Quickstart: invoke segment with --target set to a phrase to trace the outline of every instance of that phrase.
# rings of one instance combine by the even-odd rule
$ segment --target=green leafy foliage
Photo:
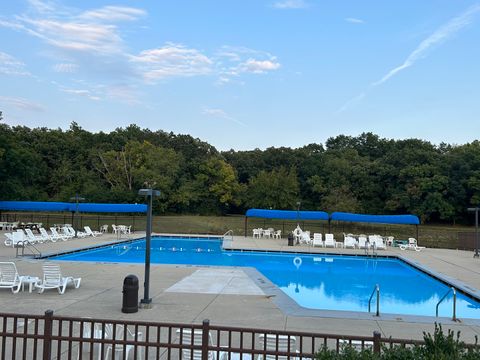
[[[355,137],[341,135],[327,140],[325,145],[312,144],[296,149],[282,147],[262,150],[219,152],[212,146],[190,136],[143,129],[135,125],[117,129],[109,133],[90,133],[73,122],[68,130],[40,128],[12,127],[0,122],[0,200],[53,200],[66,201],[76,192],[90,201],[131,202],[143,201],[137,195],[137,191],[148,184],[160,190],[162,194],[155,202],[155,213],[219,214],[240,213],[251,207],[283,209],[295,209],[299,200],[302,210],[344,211],[375,214],[391,214],[414,213],[427,223],[466,222],[472,218],[465,209],[480,204],[480,141],[458,146],[442,144],[438,146],[418,139],[397,140],[383,139],[371,133],[365,133]]]

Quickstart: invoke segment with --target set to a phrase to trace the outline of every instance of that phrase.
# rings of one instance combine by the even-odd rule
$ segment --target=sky
[[[73,120],[86,130],[107,132],[133,123],[143,128],[190,135],[207,142],[221,150],[245,150],[283,146],[296,148],[312,143],[323,143],[330,137],[343,134],[355,136],[368,131],[392,139],[419,138],[435,143],[463,144],[478,139],[480,130],[480,1],[454,0],[404,0],[400,1],[366,0],[179,0],[172,1],[84,0],[6,0],[0,2],[0,107],[6,124],[68,129]]]

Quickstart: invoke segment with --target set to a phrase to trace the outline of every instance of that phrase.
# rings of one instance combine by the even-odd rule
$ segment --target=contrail
[[[426,57],[427,53],[433,46],[441,44],[454,34],[472,22],[474,17],[480,10],[480,4],[475,4],[469,8],[463,13],[447,22],[420,43],[413,52],[411,52],[404,62],[391,70],[379,80],[371,84],[368,89],[378,86],[382,84],[400,72],[414,65],[419,60]],[[351,105],[359,101],[365,97],[367,91],[365,91],[354,97],[348,101],[338,109],[336,113],[340,113],[346,110]]]

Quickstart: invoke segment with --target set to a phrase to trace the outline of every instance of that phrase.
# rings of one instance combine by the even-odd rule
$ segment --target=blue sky
[[[89,131],[108,131],[133,123],[146,128],[193,135],[223,150],[232,148],[238,150],[284,146],[299,147],[313,142],[322,143],[329,137],[341,134],[354,136],[369,131],[384,137],[397,139],[415,137],[438,143],[462,144],[477,139],[480,129],[480,2],[459,0],[348,1],[298,0],[264,0],[82,1],[17,0],[0,2],[0,82],[0,107],[6,124],[36,127],[67,128],[73,120]]]

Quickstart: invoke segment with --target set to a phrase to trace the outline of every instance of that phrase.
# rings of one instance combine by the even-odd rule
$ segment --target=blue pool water
[[[222,251],[220,239],[192,239],[152,237],[151,263],[164,264],[175,264],[254,267],[300,305],[305,308],[367,312],[368,308],[368,299],[375,285],[379,284],[381,292],[380,308],[383,313],[435,316],[435,307],[438,301],[448,290],[448,286],[399,260],[384,258],[373,259],[364,257],[258,252]],[[145,240],[140,240],[125,244],[121,244],[57,256],[54,260],[108,262],[143,263],[145,256]],[[462,294],[457,292],[457,318],[480,318],[480,303]],[[451,317],[452,312],[452,300],[451,295],[440,306],[439,316]],[[376,306],[373,300],[372,309]]]

